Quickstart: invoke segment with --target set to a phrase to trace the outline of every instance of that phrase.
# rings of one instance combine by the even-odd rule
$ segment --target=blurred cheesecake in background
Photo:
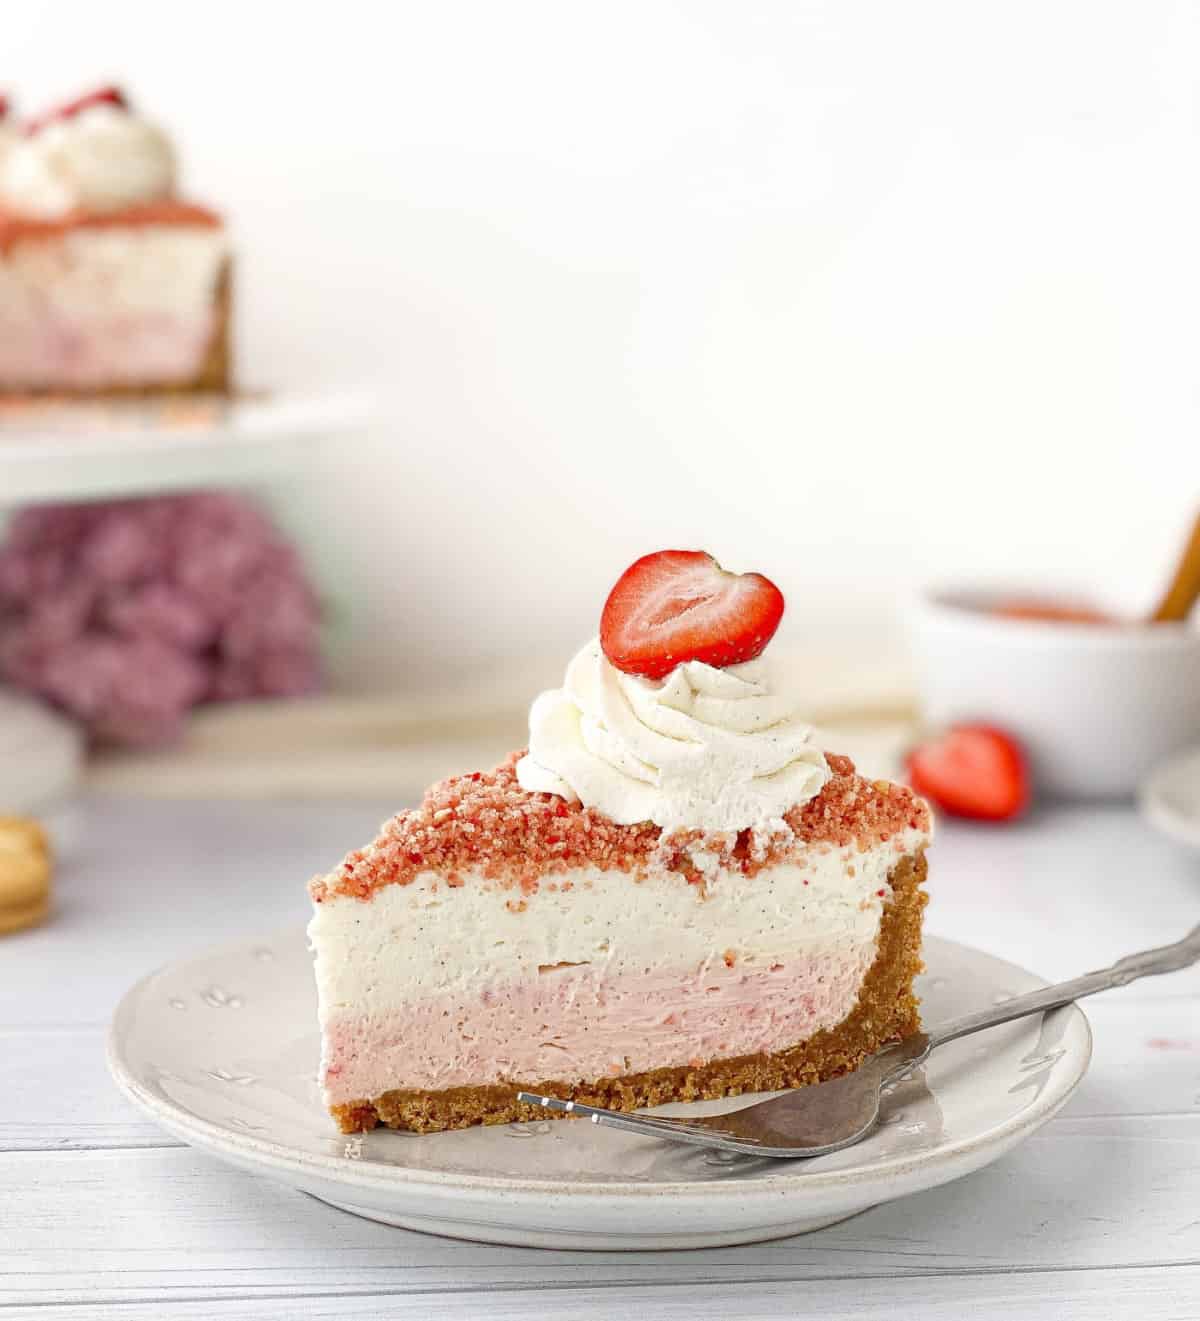
[[[528,747],[489,771],[462,773],[428,789],[419,807],[400,813],[310,889],[326,1104],[343,1133],[390,1126],[425,1133],[533,1117],[519,1088],[621,1110],[802,1086],[851,1071],[882,1046],[920,1030],[913,979],[919,970],[930,811],[907,787],[858,775],[850,759],[821,749],[790,690],[761,658],[783,615],[784,595],[763,574],[731,574],[703,551],[663,550],[641,557],[620,576],[601,613],[599,634],[569,662],[562,686],[544,691],[530,707]]]
[[[57,394],[84,396],[192,391],[228,392],[230,385],[230,242],[221,216],[178,195],[174,147],[161,129],[140,115],[118,89],[107,86],[27,122],[19,123],[0,99],[0,395]]]

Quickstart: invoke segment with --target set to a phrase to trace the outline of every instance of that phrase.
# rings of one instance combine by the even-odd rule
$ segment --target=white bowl
[[[1129,798],[1156,765],[1200,740],[1200,634],[1185,624],[1085,624],[1004,618],[988,611],[991,606],[1021,595],[1013,592],[944,590],[923,593],[911,614],[911,635],[923,714],[935,727],[958,721],[986,721],[1002,727],[1022,741],[1029,754],[1036,786],[1042,793],[1069,798]]]

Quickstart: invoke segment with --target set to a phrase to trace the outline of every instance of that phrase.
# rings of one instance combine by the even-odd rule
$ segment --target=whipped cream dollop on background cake
[[[168,198],[175,192],[176,168],[174,148],[164,132],[140,114],[109,102],[102,102],[47,124],[17,139],[0,158],[0,203],[23,215],[54,220],[80,210],[103,214]]]
[[[622,576],[605,606],[599,635],[570,661],[563,686],[537,697],[530,713],[530,747],[491,770],[460,775],[430,788],[420,806],[386,822],[377,838],[309,887],[323,1047],[321,1080],[327,1105],[345,1132],[385,1124],[429,1131],[522,1117],[518,1086],[616,1108],[800,1085],[856,1067],[867,1053],[919,1026],[911,982],[918,968],[929,810],[908,789],[858,776],[848,759],[823,752],[760,658],[782,616],[783,596],[762,575],[730,575],[698,551],[645,556]]]

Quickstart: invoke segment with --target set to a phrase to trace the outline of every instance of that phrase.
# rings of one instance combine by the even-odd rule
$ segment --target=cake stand
[[[110,498],[256,482],[283,472],[294,473],[306,455],[324,441],[366,424],[368,404],[361,392],[344,390],[315,393],[248,394],[231,398],[201,395],[158,399],[78,401],[0,401],[0,510],[22,503]]]

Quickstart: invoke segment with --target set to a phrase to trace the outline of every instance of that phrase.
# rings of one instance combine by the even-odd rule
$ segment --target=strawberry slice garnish
[[[712,556],[700,551],[664,550],[641,557],[623,573],[610,593],[601,615],[600,640],[605,656],[619,671],[659,679],[683,662],[697,660],[719,668],[751,660],[762,652],[778,628],[785,601],[778,587],[760,573],[736,574],[726,572]]]
[[[910,751],[907,766],[911,787],[951,814],[980,820],[1005,821],[1018,815],[1026,808],[1030,795],[1029,775],[1023,750],[1011,736],[994,726],[978,724],[959,724]]]
[[[26,135],[32,135],[53,122],[71,118],[94,106],[108,104],[124,109],[129,107],[123,91],[114,85],[106,85],[95,89],[71,101],[56,107],[27,123],[25,129]]]
[[[4,94],[0,92],[0,121],[3,121],[8,116],[10,109],[10,105],[8,97]]]

